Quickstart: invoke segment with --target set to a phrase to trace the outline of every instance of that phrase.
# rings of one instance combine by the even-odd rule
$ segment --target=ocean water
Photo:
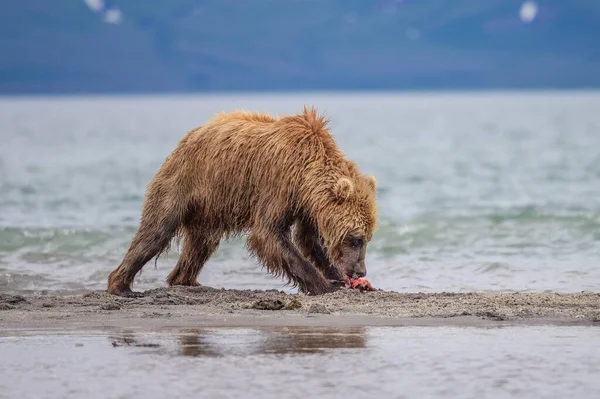
[[[597,398],[600,393],[600,340],[596,327],[564,327],[534,326],[490,328],[435,327],[383,328],[206,328],[149,332],[130,330],[84,331],[77,333],[34,331],[13,333],[0,332],[0,398],[50,397],[55,398],[153,398],[176,397],[225,398],[332,398],[561,398]]]
[[[600,92],[516,93],[406,94],[343,94],[66,97],[3,97],[0,103],[0,292],[42,292],[104,289],[108,273],[119,264],[138,222],[145,186],[181,137],[219,111],[241,109],[281,114],[298,112],[304,104],[313,104],[330,116],[332,131],[343,151],[366,172],[375,175],[379,183],[380,224],[367,254],[368,277],[375,287],[400,291],[554,291],[598,290],[600,284]],[[279,279],[272,278],[247,254],[241,240],[224,242],[200,275],[200,283],[217,287],[288,290]],[[145,267],[133,288],[144,289],[161,286],[179,256],[175,246],[170,253]]]

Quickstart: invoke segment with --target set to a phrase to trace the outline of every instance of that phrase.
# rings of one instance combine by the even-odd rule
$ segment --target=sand
[[[301,294],[289,294],[275,290],[230,290],[205,287],[173,287],[148,290],[133,298],[124,298],[110,295],[103,291],[94,291],[81,294],[32,295],[24,296],[0,294],[0,328],[4,330],[27,329],[87,329],[108,328],[157,329],[169,327],[212,326],[325,326],[329,327],[364,326],[438,326],[451,325],[482,326],[508,324],[600,325],[600,293],[402,293],[385,291],[363,292],[344,288],[337,292],[320,296],[308,296]]]

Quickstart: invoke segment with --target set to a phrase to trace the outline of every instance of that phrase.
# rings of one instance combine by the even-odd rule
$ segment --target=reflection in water
[[[160,347],[160,345],[156,343],[142,342],[139,339],[133,332],[125,332],[120,335],[116,336],[111,335],[107,338],[110,340],[113,347],[127,346],[128,347]]]
[[[200,357],[198,356],[214,357],[223,355],[219,350],[219,348],[212,343],[207,337],[211,335],[212,332],[201,329],[191,329],[189,330],[183,330],[178,340],[180,350],[179,354],[183,356]]]
[[[272,331],[267,335],[260,348],[260,353],[282,354],[291,353],[321,353],[328,349],[366,348],[366,341],[364,328],[359,328],[347,328],[343,329],[327,328],[288,328]]]
[[[108,336],[113,347],[160,347],[165,349],[175,344],[175,353],[182,356],[197,357],[220,357],[228,355],[298,354],[309,354],[322,353],[329,349],[360,349],[366,347],[365,329],[361,327],[350,328],[281,327],[283,328],[247,329],[229,329],[225,328],[213,329],[207,328],[182,330],[174,341],[167,337],[168,342],[159,344],[142,336],[147,334],[136,334],[130,331],[117,335]]]

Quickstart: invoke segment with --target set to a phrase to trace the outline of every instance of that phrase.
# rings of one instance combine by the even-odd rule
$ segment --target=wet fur
[[[221,113],[204,125],[187,133],[162,165],[147,188],[139,227],[120,265],[109,275],[107,291],[119,295],[130,295],[134,277],[148,261],[167,251],[173,237],[181,240],[182,252],[176,265],[167,278],[168,285],[198,285],[196,279],[205,263],[218,247],[221,239],[248,233],[247,248],[273,275],[285,278],[287,282],[307,293],[320,294],[333,289],[327,279],[341,279],[344,272],[334,263],[342,258],[341,249],[344,238],[352,232],[361,232],[369,241],[376,226],[375,179],[360,173],[354,163],[345,159],[328,130],[326,118],[305,107],[300,114],[276,118],[270,115],[245,112]]]

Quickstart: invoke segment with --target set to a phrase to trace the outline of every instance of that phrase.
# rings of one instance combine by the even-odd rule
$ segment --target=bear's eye
[[[363,240],[362,238],[354,237],[350,237],[348,241],[350,247],[356,248],[361,246],[363,242]]]

